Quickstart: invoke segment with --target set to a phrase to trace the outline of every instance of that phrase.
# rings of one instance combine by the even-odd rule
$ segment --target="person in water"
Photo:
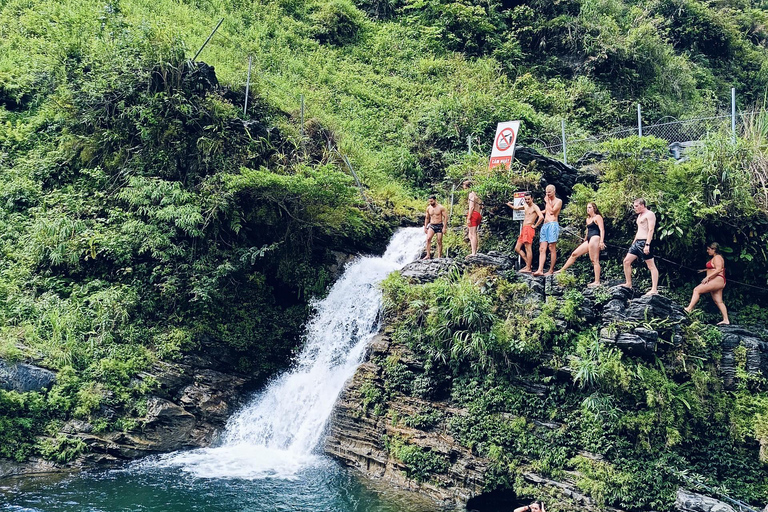
[[[684,309],[690,314],[700,299],[701,294],[710,293],[713,300],[720,311],[723,319],[716,325],[730,325],[727,309],[723,301],[723,290],[726,284],[726,280],[724,270],[724,259],[720,252],[720,246],[716,241],[707,246],[707,252],[711,259],[706,263],[705,268],[698,272],[706,272],[706,276],[699,285],[694,288],[690,304]]]
[[[441,204],[437,203],[435,196],[430,196],[428,202],[425,218],[424,230],[426,234],[426,255],[424,259],[431,259],[431,243],[432,239],[436,234],[437,242],[437,258],[442,258],[442,244],[443,232],[447,230],[447,216],[446,209]]]
[[[637,231],[634,239],[623,261],[623,265],[625,277],[625,283],[620,286],[632,289],[632,263],[638,259],[642,262],[645,262],[650,271],[651,275],[652,287],[645,295],[653,295],[658,293],[657,286],[658,288],[659,273],[655,264],[653,251],[651,245],[653,238],[656,225],[656,215],[646,207],[645,199],[641,198],[637,198],[633,203],[634,212],[638,214],[636,222],[637,226]]]
[[[597,206],[594,202],[589,202],[587,205],[586,230],[584,240],[572,253],[562,268],[555,273],[557,274],[564,271],[568,268],[581,256],[588,253],[593,265],[594,273],[594,281],[587,286],[590,287],[600,286],[600,279],[601,269],[599,261],[600,250],[605,249],[604,239],[605,235],[604,222]]]
[[[471,189],[472,184],[470,180],[463,181],[463,189],[469,191],[468,198],[468,206],[467,219],[468,235],[470,243],[471,252],[470,256],[477,256],[479,245],[478,229],[482,221],[482,217],[481,210],[483,205],[477,193]]]
[[[529,505],[516,508],[513,512],[546,512],[543,503],[540,501],[534,501]]]
[[[522,273],[530,273],[532,270],[532,245],[535,234],[535,229],[543,222],[544,216],[539,207],[534,203],[530,192],[525,192],[523,205],[517,206],[511,201],[506,204],[514,210],[524,210],[525,214],[520,234],[516,243],[515,250],[522,258],[525,262],[525,266],[519,271]]]
[[[554,185],[549,184],[546,188],[545,203],[545,213],[544,222],[541,228],[539,236],[540,241],[539,254],[540,252],[538,270],[533,274],[534,276],[549,275],[553,274],[557,254],[556,249],[557,242],[559,238],[560,227],[558,221],[563,202],[555,194],[556,191]],[[544,267],[546,258],[547,250],[549,250],[550,256],[550,266],[548,272],[544,274]]]

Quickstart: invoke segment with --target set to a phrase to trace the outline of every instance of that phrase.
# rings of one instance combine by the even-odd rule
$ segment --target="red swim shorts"
[[[533,243],[533,241],[535,234],[535,230],[533,226],[527,225],[522,226],[522,231],[518,238],[518,242],[522,242],[524,244],[529,244]]]
[[[468,221],[468,227],[475,227],[480,225],[482,220],[482,216],[479,212],[475,211],[470,215],[469,223]]]

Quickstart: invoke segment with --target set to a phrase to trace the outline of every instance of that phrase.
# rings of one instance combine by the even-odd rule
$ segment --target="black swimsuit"
[[[596,222],[592,222],[592,223],[587,224],[587,241],[588,241],[594,236],[600,236],[600,229]]]

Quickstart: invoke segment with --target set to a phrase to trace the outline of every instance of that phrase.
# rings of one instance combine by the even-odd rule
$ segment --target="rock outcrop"
[[[56,375],[52,371],[29,364],[20,362],[12,363],[7,362],[0,359],[0,388],[11,391],[23,392],[36,391],[40,391],[48,388],[54,384],[56,380]]]
[[[372,478],[429,496],[445,506],[461,506],[483,497],[493,462],[462,446],[451,436],[450,419],[469,414],[448,399],[431,400],[391,392],[391,383],[387,383],[387,361],[399,361],[418,374],[421,365],[408,348],[393,342],[385,329],[371,345],[369,355],[342,393],[330,421],[325,446],[325,452]],[[601,341],[636,357],[649,358],[679,346],[690,320],[680,305],[661,295],[641,296],[633,290],[618,286],[579,290],[581,298],[578,314],[586,323],[597,327]],[[490,265],[509,279],[527,284],[528,291],[515,299],[541,305],[549,298],[564,302],[571,294],[555,276],[545,277],[511,273],[512,260],[505,255],[494,254],[458,261],[447,259],[414,262],[405,267],[402,274],[414,283],[427,283],[456,268],[467,269],[477,263]],[[758,335],[739,327],[724,327],[722,373],[727,386],[735,377],[735,349],[741,345],[747,353],[746,371],[768,376],[767,343]],[[588,496],[579,491],[577,474],[567,474],[557,482],[527,470],[521,474],[527,484],[541,488],[542,494],[563,502],[574,510],[614,510],[601,508]],[[426,479],[420,479],[398,453],[398,442],[403,442],[426,458],[433,458],[440,470]],[[704,496],[678,494],[678,510],[701,512],[727,511],[715,506],[704,508],[706,503],[715,504],[718,500],[707,501]],[[545,385],[525,383],[522,378],[519,386],[531,393],[545,397],[549,390]],[[560,428],[543,420],[531,420],[537,429]],[[569,379],[569,368],[551,368],[555,374]],[[554,319],[559,328],[566,328],[568,322],[556,312]],[[431,417],[427,427],[407,419]],[[523,503],[523,498],[513,498],[512,503]],[[600,459],[600,455],[589,454],[584,457]],[[386,402],[372,405],[379,398]]]
[[[185,363],[158,363],[151,373],[142,374],[141,379],[152,379],[160,384],[155,394],[148,399],[146,416],[140,419],[138,428],[127,432],[115,432],[95,435],[90,424],[80,421],[70,421],[65,426],[64,432],[85,442],[89,449],[84,459],[86,463],[108,463],[181,449],[209,446],[223,428],[227,419],[241,403],[245,392],[255,384],[245,376],[221,372],[204,366],[216,366],[216,362],[203,358],[191,358]]]
[[[699,494],[690,492],[683,489],[678,489],[675,505],[677,509],[682,512],[735,512],[734,508],[723,502],[713,498]]]
[[[366,389],[384,387],[382,367],[369,360],[361,365],[340,396],[331,419],[325,443],[325,452],[372,477],[384,480],[398,487],[419,492],[432,498],[446,506],[460,505],[482,492],[488,462],[473,455],[471,451],[462,447],[448,434],[444,423],[438,422],[425,431],[402,423],[393,423],[389,417],[371,414],[366,410],[364,393]],[[406,476],[407,468],[402,462],[390,456],[386,441],[394,439],[408,439],[410,443],[450,462],[450,468],[435,481],[420,482]],[[402,418],[412,418],[428,408],[439,416],[447,414],[462,414],[461,410],[446,410],[447,405],[428,401],[413,397],[404,397],[387,405]],[[389,337],[381,334],[371,343],[371,356],[391,355]],[[398,356],[408,358],[408,353],[398,348]]]

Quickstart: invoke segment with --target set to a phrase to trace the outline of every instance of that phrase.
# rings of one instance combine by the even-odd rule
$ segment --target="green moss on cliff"
[[[522,294],[510,302],[502,297],[520,290],[521,283],[512,283],[503,277],[484,274],[483,286],[478,285],[474,274],[453,274],[424,285],[410,285],[395,273],[384,284],[393,342],[407,346],[418,361],[409,368],[424,367],[423,375],[446,381],[445,394],[431,397],[464,409],[466,414],[447,417],[448,431],[459,443],[490,461],[486,489],[511,488],[520,496],[537,496],[541,492],[520,476],[528,470],[548,478],[569,480],[599,504],[629,510],[666,509],[673,502],[683,474],[702,476],[710,485],[726,488],[731,496],[758,504],[768,499],[768,482],[760,451],[765,442],[764,418],[768,412],[768,398],[764,378],[746,374],[742,359],[736,389],[725,390],[719,375],[720,335],[718,329],[695,322],[684,326],[681,339],[670,342],[676,323],[656,318],[619,326],[623,333],[640,326],[658,331],[661,347],[650,357],[633,357],[600,341],[596,327],[574,313],[582,297],[575,290],[531,308]],[[452,317],[452,306],[459,301],[467,307]],[[552,503],[553,510],[568,510],[568,503]],[[475,330],[467,334],[460,327],[474,321]],[[472,307],[480,303],[489,308],[480,315]],[[466,340],[482,340],[466,351]],[[409,394],[409,386],[399,386],[399,392]],[[412,382],[423,376],[414,371]]]

